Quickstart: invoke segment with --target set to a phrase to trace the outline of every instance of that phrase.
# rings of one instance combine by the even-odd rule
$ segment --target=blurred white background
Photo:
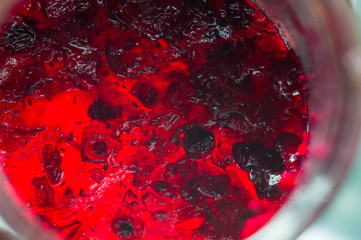
[[[297,240],[361,240],[361,144],[359,144],[359,148],[355,162],[350,171],[341,188],[335,198],[323,213]]]

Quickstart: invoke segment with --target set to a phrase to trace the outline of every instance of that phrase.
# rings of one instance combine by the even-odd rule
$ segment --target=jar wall
[[[304,174],[299,180],[299,185],[286,205],[263,230],[254,235],[249,239],[294,239],[313,221],[332,198],[351,164],[356,147],[359,132],[360,112],[355,106],[360,105],[360,77],[356,64],[360,59],[355,23],[353,22],[351,10],[346,1],[304,1],[300,2],[288,1],[268,0],[261,3],[269,14],[274,18],[291,45],[302,59],[304,68],[307,74],[309,85],[310,137],[308,158],[304,165]]]

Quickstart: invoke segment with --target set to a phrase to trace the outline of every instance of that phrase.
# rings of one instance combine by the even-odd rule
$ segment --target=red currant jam
[[[255,232],[267,222],[287,199],[294,186],[307,150],[307,93],[302,67],[296,54],[283,40],[270,19],[255,5],[247,0],[66,0],[31,0],[18,7],[1,28],[0,39],[0,159],[6,173],[20,197],[44,223],[44,227],[54,229],[62,239],[243,239]]]

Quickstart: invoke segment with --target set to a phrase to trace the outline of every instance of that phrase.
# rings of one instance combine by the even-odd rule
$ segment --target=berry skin
[[[265,149],[261,149],[261,150],[250,155],[250,161],[256,164],[251,168],[253,169],[262,169],[271,171],[275,174],[279,174],[283,172],[285,170],[285,166],[283,158],[281,157],[279,153],[272,148],[269,148]]]
[[[94,151],[97,155],[101,155],[105,154],[107,150],[107,146],[106,143],[105,143],[101,141],[97,142],[94,145]]]
[[[249,178],[255,185],[257,194],[260,198],[266,198],[271,201],[278,201],[283,197],[283,193],[278,189],[278,184],[281,178],[281,174],[286,168],[285,162],[283,157],[273,148],[264,148],[263,144],[244,142],[238,142],[233,145],[232,153],[235,160],[241,168],[243,170],[250,173]]]
[[[238,164],[241,168],[243,170],[247,172],[249,172],[257,163],[251,161],[250,158],[251,155],[264,147],[260,144],[256,143],[242,142],[238,142],[233,145],[232,150],[232,154],[234,159]]]
[[[243,171],[249,172],[253,169],[264,169],[273,171],[276,173],[280,173],[285,170],[285,167],[283,159],[277,151],[272,148],[264,148],[263,144],[254,143],[242,142],[238,142],[233,145],[232,152],[233,156],[235,160]]]
[[[35,65],[27,65],[16,71],[11,74],[8,80],[4,84],[4,94],[7,98],[12,99],[16,99],[32,95],[39,89],[41,89],[45,84],[46,76],[43,68]]]
[[[142,239],[142,238],[144,234],[144,225],[142,221],[139,218],[132,216],[132,212],[127,214],[122,214],[119,216],[114,217],[112,221],[111,222],[110,228],[119,238],[120,239],[130,240],[137,239]],[[118,210],[118,211],[122,212],[122,209]]]
[[[187,131],[184,136],[183,142],[183,146],[186,153],[189,158],[194,159],[201,159],[206,157],[212,152],[215,147],[215,138],[212,132],[202,127],[196,126],[187,130]]]
[[[118,220],[120,221],[115,221],[112,226],[112,230],[121,238],[122,237],[130,237],[132,234],[134,230],[134,229],[133,225],[129,222],[128,221],[124,221]]]
[[[100,120],[105,121],[117,118],[120,116],[120,109],[112,106],[100,99],[96,99],[90,106],[88,110],[88,114],[91,119],[96,120]]]
[[[0,39],[0,49],[1,49],[10,54],[22,54],[27,52],[31,50],[35,46],[36,40],[36,35],[32,28],[22,21],[18,19],[18,22],[14,22],[12,25],[5,29]]]
[[[81,155],[82,162],[88,162],[97,164],[101,164],[105,165],[109,163],[113,163],[113,162],[117,155],[117,153],[121,148],[119,142],[114,139],[111,135],[111,130],[107,129],[105,125],[99,124],[101,125],[92,125],[88,127],[84,128],[82,138],[80,151]]]
[[[43,164],[49,180],[51,184],[55,185],[59,183],[62,177],[63,173],[61,169],[62,157],[59,151],[55,146],[48,144],[46,144],[43,149],[43,155],[42,153],[43,160]]]
[[[272,172],[272,171],[264,169],[254,169],[256,170],[251,170],[250,175],[250,180],[254,183],[256,188],[256,192],[259,198],[263,199],[267,199],[267,200],[276,202],[282,199],[285,193],[279,189],[278,184],[281,178],[282,177],[278,174]]]
[[[302,142],[302,141],[296,134],[287,132],[279,135],[277,137],[274,142],[273,147],[275,149],[280,153],[285,152],[291,153],[292,154],[297,152],[297,148]]]
[[[45,177],[40,177],[42,178],[35,178],[31,181],[31,185],[34,191],[37,198],[37,204],[41,207],[45,207],[52,206],[54,203],[54,194],[55,194],[54,190],[50,185]]]
[[[151,83],[136,83],[132,88],[132,94],[136,96],[143,105],[144,107],[149,108],[155,108],[158,104],[158,96],[157,92]]]
[[[228,175],[218,175],[214,176],[202,176],[196,177],[191,180],[184,186],[180,190],[180,194],[184,199],[188,201],[192,204],[198,206],[202,206],[203,202],[208,198],[212,198],[215,200],[219,200],[226,196],[229,192],[230,183],[231,179]]]
[[[287,57],[277,61],[273,64],[271,72],[272,72],[272,76],[276,82],[273,86],[276,91],[284,97],[289,99],[296,94],[300,94],[303,98],[305,95],[305,89],[302,82],[299,78],[302,71],[300,64],[295,60],[291,58],[294,54],[292,51]]]
[[[138,38],[136,33],[130,31],[125,33],[118,39],[111,41],[106,42],[106,47],[105,51],[109,67],[117,74],[121,76],[132,77],[137,77],[142,74],[147,74],[155,72],[157,68],[152,57],[155,53],[155,43],[145,38]]]
[[[266,198],[271,201],[276,201],[280,200],[283,196],[283,192],[279,191],[277,183],[278,184],[281,178],[281,174],[286,168],[284,160],[277,151],[272,148],[268,148],[255,153],[250,156],[250,161],[255,164],[250,171],[250,180],[255,184],[256,188],[257,195],[261,198]]]
[[[185,97],[186,88],[182,82],[178,82],[180,83],[172,83],[167,89],[167,93],[163,101],[166,106],[170,108],[175,108],[182,103],[182,102]]]
[[[152,186],[155,190],[157,192],[166,192],[169,188],[169,183],[166,181],[157,181],[153,183]]]

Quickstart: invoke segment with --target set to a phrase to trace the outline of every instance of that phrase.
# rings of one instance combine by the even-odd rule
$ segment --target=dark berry
[[[64,193],[65,197],[66,196],[73,193],[71,189],[68,187],[67,187]]]
[[[263,149],[250,155],[249,160],[251,162],[255,164],[251,167],[249,179],[255,184],[256,188],[257,195],[261,198],[266,198],[271,201],[276,201],[280,200],[285,193],[279,190],[278,185],[281,179],[281,173],[286,169],[284,160],[277,151],[272,148]]]
[[[157,181],[153,183],[152,186],[157,192],[166,192],[169,188],[169,183],[166,181]]]
[[[167,88],[167,92],[163,101],[164,101],[165,106],[169,107],[170,108],[175,108],[180,104],[181,104],[184,98],[185,98],[186,88],[182,82],[178,83],[173,83]]]
[[[278,174],[274,174],[269,170],[262,169],[258,170],[251,170],[250,175],[250,180],[255,184],[256,188],[256,192],[258,196],[262,199],[265,198],[270,201],[277,201],[281,200],[285,193],[279,189],[278,184],[281,178],[282,177]]]
[[[84,197],[85,195],[85,193],[83,189],[80,189],[79,194],[79,196]]]
[[[258,143],[240,142],[238,142],[233,145],[232,150],[232,154],[234,159],[238,164],[241,168],[243,170],[249,172],[253,167],[257,166],[258,162],[255,162],[250,159],[250,156],[254,153],[263,149],[263,145]]]
[[[27,52],[32,49],[35,45],[36,41],[36,36],[32,28],[20,20],[14,22],[11,26],[7,27],[1,36],[0,41],[0,48],[6,52],[10,54],[21,54]]]
[[[278,174],[282,173],[285,169],[285,165],[284,160],[277,151],[276,151],[272,148],[268,148],[266,149],[262,149],[259,151],[255,152],[249,156],[249,161],[253,163],[253,164],[250,169],[263,169],[272,171],[272,173],[277,174]]]
[[[131,236],[134,231],[134,227],[133,226],[130,222],[126,221],[116,221],[118,222],[114,222],[112,226],[112,230],[120,237],[127,237]]]
[[[199,159],[203,158],[207,156],[212,152],[215,147],[215,138],[212,132],[204,128],[199,126],[195,126],[187,130],[187,131],[184,136],[183,142],[183,146],[186,153],[189,158],[194,159]]]
[[[283,193],[278,190],[278,184],[281,178],[281,174],[286,168],[284,160],[278,152],[272,148],[266,148],[261,144],[255,143],[239,142],[234,144],[232,150],[234,159],[244,171],[250,172],[249,179],[255,184],[257,193],[260,198],[266,198],[269,200],[276,201],[282,199]]]
[[[62,177],[63,173],[61,169],[62,159],[62,157],[59,151],[55,146],[48,144],[47,144],[43,147],[43,151],[42,155],[43,159],[43,164],[49,180],[51,184],[55,185],[59,183]]]
[[[107,164],[103,165],[103,166],[102,170],[105,171],[108,169],[108,165]]]
[[[117,118],[119,117],[121,112],[119,108],[112,106],[109,104],[100,99],[96,99],[89,107],[88,112],[89,117],[94,120],[101,120],[105,121]]]
[[[107,149],[107,147],[106,143],[102,142],[96,142],[94,145],[94,152],[99,155],[102,155],[106,153]]]
[[[136,83],[132,88],[132,94],[136,96],[143,105],[144,107],[149,108],[153,108],[157,106],[158,104],[158,96],[157,92],[151,83]]]
[[[144,234],[144,226],[143,222],[139,219],[135,217],[126,215],[122,215],[118,217],[116,217],[112,220],[110,228],[120,239],[142,239],[142,238]]]

